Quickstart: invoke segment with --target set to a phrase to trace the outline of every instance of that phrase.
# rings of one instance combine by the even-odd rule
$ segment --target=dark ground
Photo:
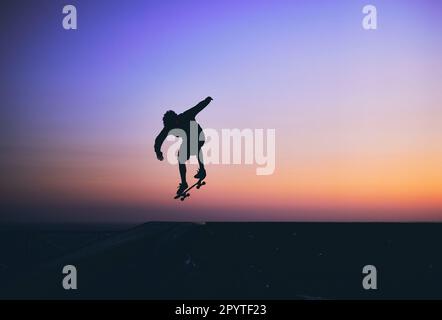
[[[155,223],[151,222],[136,227],[110,226],[42,227],[0,227],[0,298],[95,298],[210,299],[214,298],[235,299],[333,299],[339,298],[374,299],[405,298],[442,298],[442,224],[429,224],[305,223],[209,223],[202,225],[187,223]],[[378,291],[366,291],[362,289],[362,267],[368,263],[378,268]],[[62,288],[62,267],[68,264],[76,265],[78,272],[78,291],[67,291]]]

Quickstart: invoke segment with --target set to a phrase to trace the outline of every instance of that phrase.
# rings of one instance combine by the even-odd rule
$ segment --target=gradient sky
[[[138,207],[140,211],[133,217],[130,210],[123,216],[111,216],[115,220],[290,220],[401,221],[442,220],[442,36],[442,2],[426,0],[247,1],[239,0],[184,1],[98,0],[67,1],[77,7],[79,30],[66,32],[62,27],[62,7],[68,2],[59,0],[10,1],[1,12],[1,141],[2,201],[10,207],[27,205],[37,209],[58,206]],[[169,109],[183,111],[209,95],[216,99],[197,117],[203,128],[276,128],[276,172],[270,176],[255,176],[255,165],[209,165],[206,187],[194,193],[188,202],[173,201],[178,180],[178,168],[157,160],[153,151],[154,138],[162,128],[162,114]],[[377,6],[379,30],[369,32],[362,29],[362,7],[369,3]],[[35,209],[34,215],[5,214],[2,220],[48,219],[44,210]],[[92,210],[89,218],[105,221],[108,217]],[[56,219],[74,219],[74,211],[59,214]],[[198,168],[189,166],[188,176]]]

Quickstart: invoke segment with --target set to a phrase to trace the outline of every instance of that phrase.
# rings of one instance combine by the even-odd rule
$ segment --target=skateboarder
[[[195,120],[196,115],[201,111],[214,99],[208,97],[195,106],[180,114],[176,114],[174,111],[170,110],[165,113],[163,119],[164,128],[162,130],[156,138],[154,147],[157,158],[161,161],[164,159],[163,155],[161,151],[161,147],[164,141],[169,134],[174,134],[169,132],[174,129],[182,129],[186,135],[186,139],[183,139],[178,155],[179,169],[181,180],[181,182],[178,187],[177,194],[178,196],[189,187],[186,180],[186,167],[185,163],[190,157],[190,155],[196,155],[198,159],[199,169],[197,173],[194,177],[200,180],[204,179],[206,176],[201,148],[204,144],[205,140],[204,134],[201,127]],[[193,124],[197,129],[197,135],[193,134],[191,137],[191,127]],[[193,141],[190,139],[195,139],[198,141]],[[192,148],[192,146],[196,146],[196,148]]]

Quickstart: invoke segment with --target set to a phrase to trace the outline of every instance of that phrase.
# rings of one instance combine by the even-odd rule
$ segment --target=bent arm
[[[194,119],[198,113],[202,111],[213,99],[211,97],[207,97],[207,98],[200,102],[195,106],[188,110],[183,113],[183,115],[187,118]]]
[[[156,154],[161,153],[161,147],[164,141],[168,135],[169,130],[165,128],[162,129],[162,130],[156,138],[155,140],[154,149]]]

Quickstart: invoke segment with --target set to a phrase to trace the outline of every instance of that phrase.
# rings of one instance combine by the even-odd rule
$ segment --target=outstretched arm
[[[162,130],[156,138],[155,140],[154,149],[158,159],[161,161],[164,159],[163,155],[161,151],[161,147],[164,141],[168,135],[169,131],[168,129],[164,128]]]
[[[213,99],[211,97],[207,97],[207,98],[200,102],[195,106],[188,110],[183,113],[183,116],[190,119],[194,119],[198,113],[204,109]]]

